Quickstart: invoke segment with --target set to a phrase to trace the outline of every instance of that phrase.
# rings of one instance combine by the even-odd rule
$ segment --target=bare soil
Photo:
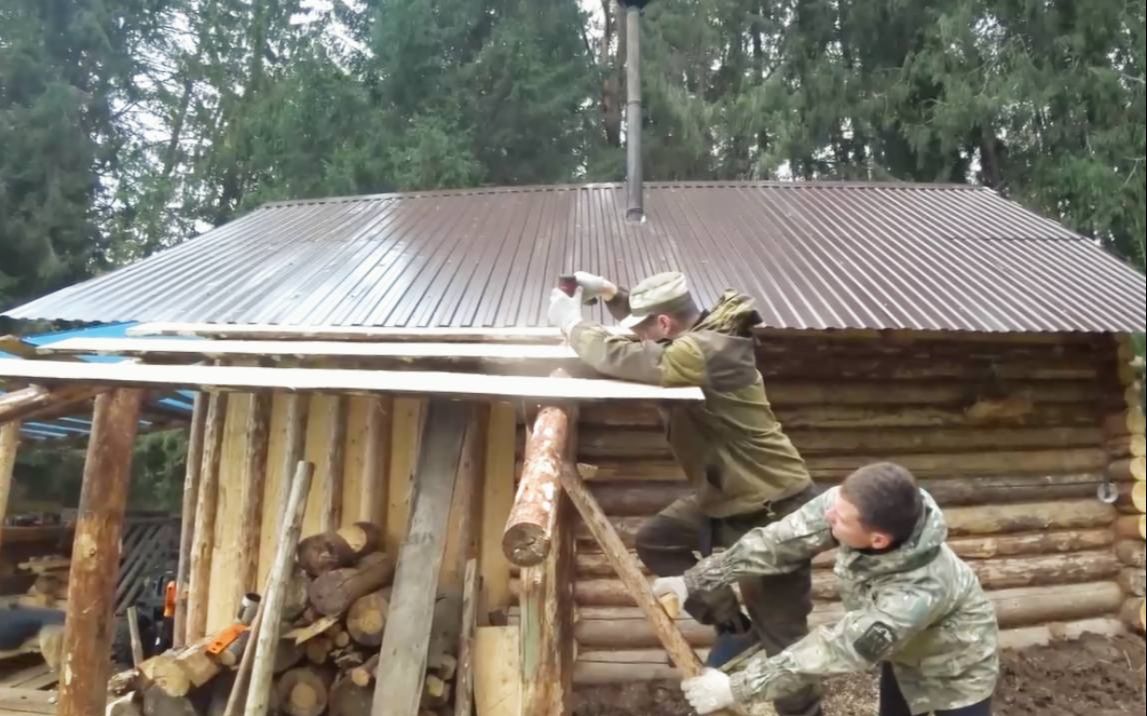
[[[1001,678],[993,703],[993,715],[998,716],[1142,716],[1147,710],[1147,682],[1145,644],[1142,638],[1131,636],[1112,638],[1087,635],[1079,640],[1022,650],[1004,652],[1001,659]],[[692,716],[693,712],[683,700],[677,682],[652,682],[605,687],[580,688],[575,695],[574,716]],[[860,674],[826,681],[825,716],[875,716],[877,700],[876,678],[870,674]],[[772,713],[768,706],[754,707],[754,716],[765,716]]]

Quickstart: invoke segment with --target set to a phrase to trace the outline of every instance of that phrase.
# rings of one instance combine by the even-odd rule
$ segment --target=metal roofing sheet
[[[657,270],[684,270],[701,302],[710,303],[727,287],[754,295],[766,326],[804,329],[853,328],[998,331],[1142,331],[1145,323],[1145,278],[1086,239],[983,188],[948,185],[825,183],[666,183],[646,185],[646,222],[626,223],[624,186],[597,185],[396,194],[270,204],[173,249],[11,310],[10,317],[105,321],[171,321],[300,325],[416,327],[521,327],[545,325],[545,300],[558,275],[576,268],[603,273],[628,286]]]

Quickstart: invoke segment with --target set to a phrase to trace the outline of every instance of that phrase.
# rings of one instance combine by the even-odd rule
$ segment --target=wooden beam
[[[10,393],[0,394],[0,424],[15,420],[19,420],[36,417],[48,411],[56,410],[91,399],[103,389],[80,386],[63,386],[51,388],[40,385],[33,385]],[[14,363],[19,361],[5,361],[5,363]]]
[[[348,402],[345,396],[337,395],[330,401],[330,412],[329,431],[325,465],[320,516],[320,531],[325,532],[338,529],[342,522],[342,514],[348,415],[347,416]]]
[[[513,563],[519,566],[533,566],[541,563],[549,552],[551,537],[556,520],[558,499],[560,492],[559,474],[567,448],[567,439],[571,422],[567,408],[547,405],[539,411],[525,448],[523,468],[516,497],[508,518],[502,540],[503,554]]]
[[[482,496],[482,512],[479,551],[480,590],[479,605],[479,624],[483,625],[489,612],[509,606],[511,594],[509,590],[510,566],[502,551],[502,538],[506,522],[514,500],[515,449],[517,437],[515,409],[505,402],[491,405],[487,423],[487,438]]]
[[[189,429],[181,517],[181,530],[176,582],[177,592],[173,631],[173,646],[181,647],[188,643],[186,630],[191,568],[191,556],[202,465],[203,445],[207,414],[208,395],[201,392],[195,396],[191,423]]]
[[[200,481],[195,513],[195,528],[190,559],[186,637],[188,644],[201,639],[206,633],[210,598],[210,584],[211,564],[215,543],[215,527],[217,515],[219,488],[219,472],[228,396],[222,393],[215,393],[210,396],[208,403]]]
[[[240,517],[239,531],[240,571],[237,586],[236,603],[240,603],[246,594],[258,590],[260,544],[262,531],[263,504],[266,482],[272,402],[272,395],[268,393],[254,393],[252,397],[245,432],[244,457],[239,511]]]
[[[251,665],[251,675],[245,710],[245,716],[264,716],[268,711],[275,657],[279,647],[282,612],[291,575],[296,548],[300,536],[306,503],[314,473],[314,465],[308,462],[300,462],[294,471],[275,556],[267,582],[265,596],[260,605],[260,625],[256,643],[247,647],[255,649]]]
[[[418,459],[420,442],[423,436],[426,415],[424,401],[408,398],[396,398],[393,402],[393,419],[391,428],[388,482],[386,492],[385,544],[387,553],[396,554],[408,527],[414,470]]]
[[[0,425],[0,549],[3,545],[3,527],[8,508],[15,463],[19,447],[20,439],[21,422],[17,420]]]
[[[368,407],[364,454],[363,472],[360,483],[359,520],[383,525],[386,512],[388,472],[387,468],[391,449],[391,418],[392,404],[389,399],[381,397],[370,397]]]
[[[285,515],[290,495],[286,480],[293,475],[297,464],[304,459],[306,451],[306,438],[311,398],[310,394],[290,393],[286,397],[286,431],[281,469],[280,474],[282,482],[279,495],[279,506],[276,515]]]
[[[276,388],[285,390],[360,393],[390,393],[406,395],[431,395],[467,398],[509,397],[543,400],[647,400],[701,402],[705,397],[699,388],[668,388],[609,379],[563,378],[422,371],[390,371],[355,369],[273,368],[237,366],[182,365],[174,366],[113,363],[70,363],[58,361],[9,361],[0,361],[0,376],[44,382],[66,382],[138,387],[159,386],[249,392]]]
[[[69,576],[68,603],[64,634],[64,656],[60,678],[59,715],[64,716],[87,716],[103,712],[106,705],[106,688],[110,673],[109,653],[113,634],[113,601],[120,560],[120,541],[131,473],[132,451],[140,414],[141,392],[132,390],[119,390],[97,397],[85,466]]]
[[[654,597],[638,565],[626,548],[573,466],[567,464],[560,474],[562,486],[587,526],[649,622],[658,638],[683,676],[688,678],[700,675],[704,669],[703,664],[672,620]],[[742,707],[734,707],[718,713],[743,714],[748,713]]]
[[[428,429],[420,454],[413,493],[410,528],[400,552],[392,593],[388,624],[380,651],[379,668],[373,702],[375,714],[394,716],[416,716],[421,698],[439,572],[443,555],[448,514],[467,427],[471,420],[472,410],[468,405],[433,400],[429,405],[427,420]]]

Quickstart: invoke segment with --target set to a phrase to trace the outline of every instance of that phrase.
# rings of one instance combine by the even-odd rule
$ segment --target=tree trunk
[[[131,474],[132,450],[137,429],[142,392],[131,389],[122,389],[100,395],[96,400],[84,471],[70,567],[68,599],[58,711],[63,716],[86,716],[103,711],[106,705],[106,689],[110,673],[109,653],[111,648],[115,585],[119,570],[122,528]]]
[[[557,509],[557,496],[560,492],[558,474],[560,470],[570,427],[569,415],[564,408],[549,406],[539,412],[525,449],[524,465],[518,490],[502,540],[503,551],[507,559],[520,566],[539,565],[548,553]]]
[[[298,562],[310,576],[317,577],[332,570],[350,566],[365,555],[377,550],[382,542],[382,530],[372,523],[358,522],[351,526],[335,531],[329,531],[307,537],[300,542],[297,557]]]

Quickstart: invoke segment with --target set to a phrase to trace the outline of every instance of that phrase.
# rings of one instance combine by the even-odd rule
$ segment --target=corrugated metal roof
[[[1000,331],[1141,331],[1145,323],[1145,278],[1092,242],[983,188],[947,185],[821,183],[647,184],[645,223],[626,223],[623,185],[594,185],[395,194],[272,204],[146,260],[13,309],[10,317],[99,321],[168,321],[408,327],[520,327],[544,325],[546,297],[559,274],[577,268],[602,273],[628,285],[656,271],[685,270],[700,300],[711,303],[728,286],[753,294],[767,326],[804,329],[851,328]]]

